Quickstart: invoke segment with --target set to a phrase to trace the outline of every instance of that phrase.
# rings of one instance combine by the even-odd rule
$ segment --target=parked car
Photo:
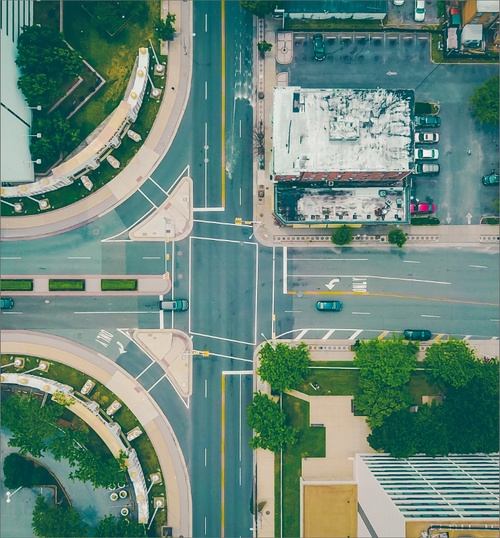
[[[413,173],[416,175],[435,175],[439,174],[440,170],[440,165],[438,164],[417,163],[414,168]]]
[[[322,311],[341,311],[343,307],[343,303],[340,301],[317,301],[316,306],[317,310]]]
[[[404,331],[404,337],[407,341],[408,340],[427,341],[431,339],[432,335],[431,331],[427,330],[422,330],[408,329]]]
[[[396,6],[402,6],[404,4],[404,0],[393,0],[393,4]]]
[[[414,20],[417,22],[423,22],[425,18],[425,0],[415,0],[414,13]]]
[[[415,125],[418,127],[439,127],[441,124],[441,118],[438,116],[432,116],[428,115],[430,116],[416,116],[415,119]]]
[[[483,185],[488,186],[492,186],[499,185],[499,174],[496,173],[495,174],[493,170],[491,173],[482,177],[482,181]]]
[[[314,59],[318,61],[323,61],[326,57],[325,47],[324,40],[322,34],[315,34],[313,37]]]
[[[434,213],[435,209],[435,204],[433,203],[411,203],[410,206],[410,213],[413,214],[429,214]]]
[[[160,309],[166,311],[187,311],[189,307],[189,304],[187,300],[179,299],[178,300],[160,301]]]
[[[426,132],[416,132],[414,137],[415,143],[419,143],[430,144],[437,143],[439,140],[439,135],[438,133],[430,132],[432,133]]]
[[[0,303],[1,301],[1,310],[9,310],[13,308],[14,306],[14,301],[12,298],[4,297],[2,297]]]
[[[423,160],[437,160],[439,156],[439,151],[435,149],[427,149],[417,148],[415,151],[415,155],[416,159]]]

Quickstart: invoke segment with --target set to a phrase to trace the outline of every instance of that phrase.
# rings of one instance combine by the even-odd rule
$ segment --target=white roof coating
[[[273,134],[274,174],[279,175],[297,175],[302,172],[323,171],[406,171],[411,169],[413,160],[413,117],[414,95],[411,90],[400,90],[306,89],[298,87],[274,87]]]
[[[498,0],[477,0],[476,11],[482,13],[495,13],[499,12],[500,8]]]

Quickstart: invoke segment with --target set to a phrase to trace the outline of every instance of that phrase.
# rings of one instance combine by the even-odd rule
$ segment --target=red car
[[[411,202],[410,207],[410,213],[413,214],[429,214],[434,212],[435,210],[435,205],[434,203],[428,204],[430,203],[420,203],[416,204]]]

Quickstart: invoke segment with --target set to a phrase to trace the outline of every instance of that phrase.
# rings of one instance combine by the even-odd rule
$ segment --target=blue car
[[[343,305],[341,301],[317,301],[316,306],[317,310],[322,311],[341,311],[343,307]]]
[[[313,36],[314,58],[315,60],[320,61],[324,60],[326,57],[325,47],[324,40],[322,34],[316,34]]]

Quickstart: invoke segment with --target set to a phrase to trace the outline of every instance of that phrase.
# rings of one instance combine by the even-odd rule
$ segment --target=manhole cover
[[[303,296],[303,292],[299,291],[298,291],[296,295],[297,297],[302,298]]]
[[[100,231],[99,233],[99,229],[94,229],[93,232],[93,234],[97,236],[98,234],[99,236]]]

